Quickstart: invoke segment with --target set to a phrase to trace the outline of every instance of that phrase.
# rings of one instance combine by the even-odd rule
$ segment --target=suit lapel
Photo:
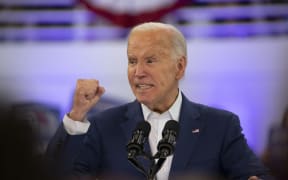
[[[191,102],[183,95],[183,97],[180,115],[179,123],[180,127],[178,139],[177,138],[175,150],[170,173],[170,176],[177,172],[184,170],[189,160],[192,155],[193,148],[194,148],[198,139],[201,134],[201,131],[203,131],[204,126],[203,122],[199,121],[198,118],[200,116],[199,107],[195,105],[195,104]]]
[[[179,123],[180,127],[179,134],[177,140],[173,159],[170,174],[171,177],[176,173],[184,170],[191,156],[192,156],[193,150],[204,127],[204,123],[198,120],[200,114],[199,110],[199,106],[198,106],[191,102],[182,94],[182,102]],[[135,101],[127,105],[127,110],[125,115],[126,119],[121,123],[121,127],[124,134],[126,138],[126,142],[128,143],[132,136],[132,134],[135,129],[138,122],[143,121],[144,119],[142,111],[141,106],[137,101]],[[151,153],[148,141],[145,144],[145,151],[148,153]],[[147,160],[142,162],[147,165]]]
[[[130,139],[131,139],[133,131],[134,131],[137,125],[140,121],[143,121],[143,115],[140,104],[136,101],[133,102],[127,105],[127,110],[125,116],[126,119],[121,123],[121,127],[124,134],[125,134],[127,144]]]
[[[126,142],[128,145],[128,143],[131,139],[133,132],[139,122],[144,120],[144,119],[140,103],[139,103],[136,101],[133,102],[127,106],[126,119],[121,125],[122,130],[124,133],[126,137]],[[150,165],[150,161],[144,158],[139,157],[138,160],[139,160],[141,165],[147,170]],[[144,145],[144,151],[148,153],[149,154],[151,154],[150,146],[149,145],[148,139],[147,137],[147,141]]]

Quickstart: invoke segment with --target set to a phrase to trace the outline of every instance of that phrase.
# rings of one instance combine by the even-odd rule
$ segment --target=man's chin
[[[138,97],[136,97],[136,98],[138,102],[147,106],[148,106],[150,101],[144,98]]]
[[[137,100],[138,102],[143,104],[146,105],[147,103],[148,102],[143,99],[139,98],[137,98]]]

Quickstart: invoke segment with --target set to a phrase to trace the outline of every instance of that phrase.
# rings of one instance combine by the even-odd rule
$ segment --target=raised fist
[[[99,84],[98,80],[92,79],[78,79],[77,82],[75,91],[73,99],[73,104],[72,109],[68,115],[72,120],[79,121],[83,121],[88,111],[94,106],[95,106],[98,101],[105,91],[105,89],[99,85]]]

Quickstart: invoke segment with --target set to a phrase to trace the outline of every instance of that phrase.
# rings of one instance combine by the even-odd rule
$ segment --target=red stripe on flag
[[[83,4],[87,9],[111,21],[113,23],[120,26],[125,27],[131,27],[137,25],[137,24],[152,21],[156,21],[158,20],[165,15],[172,11],[185,5],[189,2],[191,2],[191,0],[179,0],[177,1],[173,4],[167,7],[161,8],[157,10],[145,12],[133,15],[126,13],[117,14],[110,11],[106,9],[98,7],[90,3],[89,0],[79,0],[79,2]]]

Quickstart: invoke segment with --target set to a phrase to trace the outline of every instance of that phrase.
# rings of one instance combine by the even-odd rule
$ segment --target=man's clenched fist
[[[73,104],[72,109],[69,114],[70,118],[76,121],[83,121],[87,113],[99,100],[105,91],[104,87],[100,87],[98,80],[92,79],[80,79],[76,81],[78,82],[77,83],[73,100]]]

